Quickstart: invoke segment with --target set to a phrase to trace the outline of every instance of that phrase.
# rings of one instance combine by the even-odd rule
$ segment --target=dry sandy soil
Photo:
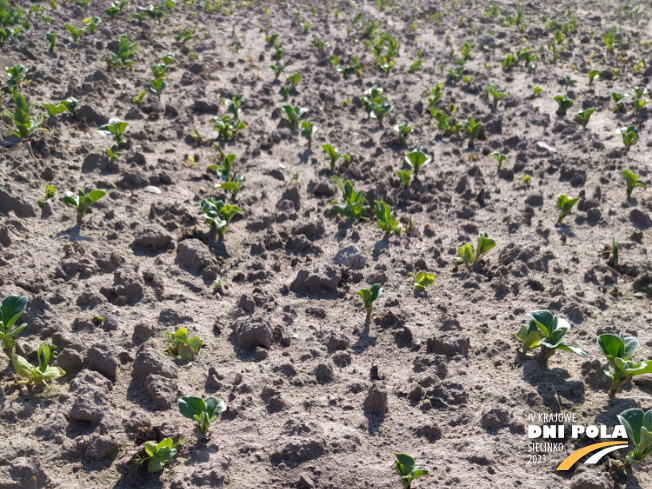
[[[628,167],[650,182],[650,126],[647,107],[635,114],[631,104],[633,87],[650,84],[650,21],[646,2],[523,2],[519,26],[507,20],[518,15],[516,3],[456,2],[238,2],[179,4],[159,22],[145,16],[141,25],[131,16],[148,5],[130,2],[113,21],[103,12],[109,2],[91,0],[87,7],[64,1],[49,10],[50,24],[33,15],[31,28],[1,46],[0,66],[22,63],[29,69],[22,91],[42,115],[40,104],[75,96],[81,102],[75,116],[58,115],[25,142],[14,137],[10,118],[0,120],[0,292],[30,297],[16,351],[35,363],[39,343],[57,345],[56,364],[68,373],[47,388],[16,388],[11,362],[1,364],[0,488],[198,488],[400,488],[393,465],[394,453],[407,452],[432,471],[412,487],[502,487],[600,489],[652,487],[652,474],[644,464],[623,476],[610,474],[604,462],[558,474],[554,469],[568,453],[595,440],[567,440],[564,453],[549,454],[546,463],[530,465],[525,428],[528,413],[574,413],[580,423],[614,425],[621,410],[651,405],[652,378],[630,383],[610,400],[596,334],[623,331],[640,339],[639,359],[652,358],[652,273],[650,266],[652,196],[640,188],[626,201],[622,170]],[[232,141],[220,142],[246,180],[237,200],[242,210],[221,240],[211,235],[201,216],[199,202],[208,196],[229,197],[215,186],[216,136],[209,118],[227,111],[221,100],[244,93],[241,118],[248,126]],[[373,200],[384,197],[405,227],[411,216],[413,232],[387,238],[372,219],[357,223],[335,214],[330,200],[341,197],[320,144],[330,142],[352,156],[349,164],[340,159],[335,172]],[[546,367],[533,358],[518,358],[518,344],[511,336],[535,309],[549,309],[573,323],[567,339],[589,353],[586,359],[564,351],[554,355]],[[276,64],[262,28],[277,34],[287,66],[280,79],[297,72],[303,77],[288,103],[305,107],[318,129],[311,150],[280,112],[284,102],[269,64]],[[175,403],[180,395],[220,396],[229,408],[212,426],[210,441],[196,440],[191,421],[181,416]],[[431,89],[439,82],[443,89],[442,111],[454,103],[456,120],[481,120],[485,131],[471,148],[464,133],[444,138],[427,107]],[[153,475],[130,461],[140,444],[168,436],[185,438],[175,462]],[[361,34],[371,21],[401,44],[394,72],[385,78]],[[179,363],[164,355],[164,333],[183,326],[206,343],[192,363]],[[472,272],[452,265],[457,248],[486,231],[498,244]],[[176,53],[160,103],[149,93],[139,107],[130,101],[149,85],[150,69],[166,51]],[[403,154],[420,144],[434,158],[408,190],[402,188],[395,171],[406,167]],[[108,71],[103,59],[124,32],[139,48],[132,69]],[[103,151],[113,143],[96,128],[116,116],[131,124],[120,158],[112,165]],[[106,190],[77,227],[74,213],[59,198],[75,188]],[[361,107],[360,98],[373,84],[382,87],[393,108],[382,127]],[[541,57],[536,70],[501,68],[506,55],[527,48]],[[76,44],[61,26],[95,16],[103,18],[97,30]],[[385,288],[368,323],[357,290],[376,283]],[[354,53],[362,60],[362,75],[345,78],[328,63],[334,52],[345,67]],[[465,41],[473,46],[464,73],[471,81],[452,81],[446,71],[456,65]],[[429,270],[437,277],[426,293],[414,294],[410,271]],[[561,192],[581,200],[559,227],[556,198]],[[599,253],[614,239],[620,243],[620,267],[616,272]],[[641,139],[627,152],[616,129],[636,125]],[[495,107],[481,95],[489,82],[509,95]],[[406,145],[398,144],[392,127],[406,120],[414,127]],[[565,117],[556,115],[556,94],[567,94],[576,104]],[[599,109],[584,129],[572,119],[575,111],[594,106]],[[197,26],[186,50],[173,37],[181,28]],[[611,92],[630,93],[625,112],[616,113]],[[601,36],[617,26],[615,53],[608,54]],[[43,211],[36,205],[50,183],[58,194]],[[44,33],[58,32],[57,50],[49,54]],[[423,51],[422,69],[409,72],[419,49]],[[508,155],[500,173],[492,150]],[[295,10],[311,26],[307,34],[296,23]],[[2,109],[14,110],[7,90],[0,101]],[[322,50],[313,45],[313,33],[331,45]],[[591,86],[586,73],[601,70]],[[564,86],[565,74],[577,82]]]

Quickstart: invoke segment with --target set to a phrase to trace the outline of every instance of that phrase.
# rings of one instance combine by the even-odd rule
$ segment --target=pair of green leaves
[[[561,224],[564,218],[569,214],[576,203],[578,202],[579,198],[570,198],[563,194],[558,197],[557,201],[557,205],[560,210],[559,217],[557,223]]]
[[[77,99],[73,97],[68,98],[68,99],[61,101],[56,104],[42,104],[45,109],[46,109],[50,116],[55,116],[59,114],[67,111],[74,114],[76,108],[78,107],[79,103]]]
[[[400,235],[402,230],[402,226],[395,217],[394,212],[389,205],[384,202],[384,199],[375,201],[374,212],[378,220],[377,222],[379,228],[389,235],[394,234]]]
[[[647,186],[645,182],[639,179],[639,176],[633,172],[629,169],[625,169],[623,172],[626,182],[626,191],[627,199],[631,198],[631,195],[635,187],[639,187],[645,190]]]
[[[610,394],[614,395],[627,378],[634,376],[648,373],[652,373],[652,361],[646,361],[639,363],[634,363],[631,358],[639,346],[638,340],[634,337],[625,337],[621,332],[620,335],[608,334],[600,335],[597,340],[598,345],[609,362],[609,369],[605,370],[605,374],[612,380],[612,384]]]
[[[592,115],[598,110],[597,107],[592,107],[576,113],[575,117],[578,122],[582,127],[586,127]]]
[[[652,451],[652,410],[645,412],[641,409],[633,408],[623,411],[618,417],[620,424],[624,426],[628,436],[635,448],[626,457],[627,464],[637,464],[642,462]]]
[[[630,147],[638,142],[638,128],[635,126],[629,126],[624,128],[620,128],[617,132],[621,135],[623,142],[628,151]]]
[[[435,275],[424,271],[419,271],[414,277],[414,288],[415,292],[424,292],[426,288],[434,283],[435,279]]]
[[[187,361],[192,361],[200,349],[204,345],[199,336],[190,337],[186,328],[181,327],[177,329],[174,333],[167,331],[164,333],[166,338],[170,343],[166,349],[165,353],[178,360]]]
[[[204,220],[210,227],[212,232],[218,232],[219,236],[223,237],[228,229],[228,225],[233,217],[242,210],[239,206],[232,204],[226,204],[221,200],[210,197],[202,201],[200,205],[203,212],[202,217]]]
[[[213,130],[218,131],[220,138],[224,140],[229,140],[234,138],[238,132],[247,128],[246,124],[240,120],[236,120],[226,113],[224,116],[220,117],[216,116],[210,119],[214,125]]]
[[[373,304],[382,294],[383,290],[381,284],[375,284],[369,289],[364,288],[355,292],[362,298],[364,307],[367,313],[366,319],[370,320],[373,308]]]
[[[12,329],[12,327],[25,310],[28,299],[26,296],[10,295],[3,300],[0,309],[0,343],[5,353],[10,356],[15,344],[14,337],[24,329],[27,325],[26,323],[21,324]]]
[[[299,106],[284,105],[282,108],[287,117],[290,124],[292,128],[296,130],[298,128],[300,120],[309,110],[303,107]]]
[[[557,114],[561,116],[565,116],[567,112],[574,104],[573,100],[569,99],[566,95],[562,96],[563,95],[558,95],[553,98],[558,104]]]
[[[455,265],[465,264],[470,267],[478,263],[481,257],[491,249],[496,246],[495,240],[489,238],[487,232],[479,234],[477,241],[477,247],[474,248],[471,243],[467,243],[458,249],[458,255],[454,260]]]
[[[409,135],[412,131],[412,127],[406,122],[402,123],[394,126],[394,131],[396,132],[398,140],[399,140],[400,144],[405,144]]]
[[[78,189],[78,195],[76,195],[72,192],[68,191],[63,198],[63,202],[70,207],[76,208],[77,212],[77,222],[81,223],[83,217],[86,211],[96,202],[101,198],[106,195],[106,192],[102,190],[93,190],[86,194],[82,189]]]
[[[422,147],[419,146],[410,152],[405,155],[405,161],[410,167],[414,174],[414,177],[417,178],[419,172],[422,168],[431,163],[432,157],[423,151]]]
[[[342,157],[346,162],[350,162],[350,158],[348,154],[340,151],[337,148],[330,144],[323,144],[322,147],[329,157],[330,159],[330,167],[331,171],[335,171],[335,166],[337,162]]]
[[[118,146],[122,145],[125,141],[123,137],[126,132],[128,132],[130,125],[126,122],[116,118],[110,119],[108,123],[99,127],[97,130],[100,134],[107,136],[113,137],[114,141]]]
[[[16,125],[17,131],[12,131],[14,135],[22,139],[29,137],[33,132],[39,129],[42,122],[42,118],[31,118],[32,105],[26,100],[24,96],[20,94],[16,88],[12,93],[13,99],[16,107],[13,114],[9,111],[5,111],[4,114],[11,118]]]
[[[138,466],[142,466],[148,460],[148,472],[157,472],[161,470],[165,464],[171,461],[176,456],[178,452],[176,447],[184,441],[182,437],[174,444],[172,438],[165,438],[158,443],[154,442],[146,442],[144,449],[147,456],[141,457],[137,457],[134,461]]]
[[[564,342],[564,336],[572,326],[567,321],[551,312],[546,310],[540,310],[529,313],[531,319],[528,326],[522,325],[518,334],[511,333],[521,344],[524,355],[530,350],[539,347],[545,347],[544,356],[546,360],[557,350],[569,351],[584,357],[588,356],[585,352],[576,346],[569,345]]]
[[[406,454],[395,454],[396,458],[395,463],[397,472],[400,476],[403,489],[411,489],[411,485],[414,479],[424,476],[429,475],[429,470],[425,468],[417,469],[416,467],[414,458]]]
[[[339,214],[352,219],[357,220],[364,219],[370,208],[366,199],[365,193],[361,191],[356,192],[351,182],[348,180],[343,183],[341,182],[338,183],[343,194],[344,202],[332,201],[334,210]]]
[[[220,398],[210,397],[205,401],[201,398],[189,396],[184,396],[179,399],[178,406],[182,415],[195,421],[195,427],[197,430],[199,438],[208,438],[208,431],[211,424],[218,416],[218,415],[226,410],[226,404]]]
[[[47,386],[50,381],[65,375],[65,371],[58,367],[52,367],[48,366],[50,358],[50,351],[49,346],[44,344],[39,347],[38,354],[39,366],[35,367],[29,363],[26,359],[14,352],[11,352],[12,364],[18,375],[22,380],[18,381],[18,384],[25,385],[36,385],[43,384]]]

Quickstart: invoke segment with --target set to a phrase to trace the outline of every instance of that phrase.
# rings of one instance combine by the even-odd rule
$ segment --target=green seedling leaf
[[[287,117],[291,127],[296,130],[298,128],[300,120],[309,110],[303,107],[298,106],[284,105],[282,108]]]
[[[424,271],[419,271],[414,278],[414,284],[413,284],[415,292],[421,292],[425,291],[426,287],[427,287],[433,284],[435,280],[435,275],[431,273],[428,273]]]
[[[312,122],[306,121],[301,122],[302,129],[300,135],[308,140],[308,147],[310,148],[312,144],[312,139],[313,135],[317,132],[317,129]]]
[[[48,383],[66,374],[60,367],[49,367],[50,351],[48,345],[40,345],[38,352],[39,366],[35,367],[24,358],[11,351],[12,364],[19,378],[16,384],[29,386],[42,384],[48,387]]]
[[[582,127],[586,127],[592,115],[598,110],[597,107],[592,107],[576,113],[575,117],[577,121]]]
[[[125,141],[123,137],[126,132],[128,132],[130,126],[127,122],[117,119],[110,119],[108,124],[99,127],[97,131],[101,134],[112,137],[118,146],[122,145]]]
[[[403,489],[411,489],[411,485],[414,479],[424,476],[429,475],[429,470],[424,468],[422,469],[417,469],[416,467],[414,458],[405,454],[396,454],[395,464],[397,472],[400,477]]]
[[[77,220],[78,224],[81,223],[83,216],[90,207],[101,198],[106,195],[106,192],[102,190],[93,190],[86,194],[82,189],[78,189],[78,196],[69,190],[62,199],[64,203],[70,207],[73,207],[77,209]]]
[[[226,204],[221,200],[217,200],[211,197],[203,200],[200,205],[203,212],[202,217],[206,223],[210,226],[212,232],[217,232],[221,238],[224,236],[231,220],[237,213],[242,212],[242,209],[236,205],[232,204]]]
[[[379,228],[389,235],[394,234],[400,235],[402,230],[402,226],[395,217],[394,212],[389,205],[385,203],[383,199],[375,201],[374,212],[378,220],[377,223]]]
[[[332,201],[333,209],[339,214],[352,219],[357,220],[364,219],[370,208],[367,202],[364,191],[355,191],[351,182],[348,180],[343,183],[338,180],[338,184],[343,194],[344,200],[342,203],[335,200]]]
[[[405,161],[410,167],[413,173],[415,178],[417,178],[418,174],[421,169],[427,165],[432,162],[432,157],[424,152],[420,146],[405,155]]]
[[[560,211],[559,217],[557,223],[561,224],[563,220],[571,211],[574,205],[578,202],[579,198],[570,198],[563,194],[558,197],[557,201],[557,205]]]
[[[330,144],[323,144],[322,147],[329,157],[330,159],[330,167],[331,171],[335,171],[335,166],[337,162],[342,157],[345,161],[350,162],[350,158],[348,154],[340,151],[336,148]]]
[[[557,114],[561,116],[565,116],[567,112],[575,103],[565,95],[558,95],[553,98],[558,104]]]
[[[397,170],[397,175],[406,189],[409,188],[412,182],[412,172],[409,170],[399,170],[398,172]]]
[[[184,396],[179,399],[178,406],[181,413],[184,417],[195,420],[195,426],[198,438],[209,438],[208,430],[211,424],[217,419],[218,415],[226,410],[226,405],[220,398],[210,397],[205,401],[199,397]]]
[[[633,191],[637,186],[645,190],[646,190],[647,186],[645,182],[639,179],[639,176],[633,172],[629,169],[625,169],[623,172],[626,182],[626,196],[629,200]]]
[[[154,442],[146,442],[144,448],[145,452],[145,456],[137,456],[134,461],[138,466],[142,466],[146,462],[148,462],[148,472],[157,472],[161,470],[165,464],[170,462],[178,453],[176,447],[185,441],[182,437],[174,444],[172,438],[165,438],[158,443]]]
[[[355,292],[362,298],[364,307],[367,313],[366,320],[370,320],[373,308],[373,304],[382,294],[383,290],[381,284],[375,284],[369,289],[364,288]]]
[[[186,328],[178,328],[176,332],[172,333],[168,331],[163,333],[168,341],[168,345],[165,351],[166,354],[180,361],[192,361],[199,351],[202,346],[204,346],[199,336],[189,337],[188,333]]]
[[[633,337],[624,337],[623,332],[619,335],[607,334],[600,335],[597,340],[598,345],[608,360],[608,370],[605,370],[605,374],[611,379],[612,383],[610,394],[612,397],[622,385],[628,377],[650,373],[652,373],[652,361],[647,361],[636,364],[631,359],[640,344],[637,339]]]
[[[503,154],[499,152],[495,151],[489,154],[489,156],[496,159],[498,163],[498,167],[497,171],[500,172],[505,161],[506,161],[507,157]]]
[[[621,135],[624,144],[628,151],[630,147],[638,142],[638,128],[634,126],[627,126],[629,127],[619,129],[617,132]]]

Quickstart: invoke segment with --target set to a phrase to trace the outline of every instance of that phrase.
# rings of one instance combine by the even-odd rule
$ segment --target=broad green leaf
[[[28,300],[26,296],[10,295],[3,300],[0,309],[0,321],[2,322],[5,332],[9,332],[10,328],[25,310],[26,306]]]

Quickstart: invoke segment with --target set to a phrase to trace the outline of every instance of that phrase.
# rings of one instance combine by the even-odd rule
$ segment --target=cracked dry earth
[[[519,6],[512,2],[399,2],[195,2],[180,3],[158,23],[146,16],[140,24],[131,16],[146,5],[132,2],[112,21],[104,12],[107,1],[62,2],[49,10],[50,24],[33,15],[32,26],[1,46],[0,65],[24,64],[29,70],[21,90],[42,115],[40,104],[75,96],[80,104],[76,114],[47,119],[47,130],[22,141],[11,135],[11,119],[0,119],[0,292],[30,297],[16,351],[34,363],[40,342],[57,346],[55,363],[68,373],[47,388],[17,389],[9,362],[2,362],[0,400],[0,488],[400,488],[393,464],[394,453],[407,452],[432,471],[412,487],[497,487],[603,489],[652,487],[652,475],[645,464],[623,477],[611,476],[604,462],[557,474],[554,469],[566,455],[593,440],[566,440],[565,453],[550,454],[545,464],[528,464],[527,413],[573,412],[581,423],[614,425],[622,409],[650,406],[652,378],[640,377],[609,399],[596,335],[623,331],[640,339],[639,359],[652,358],[652,272],[650,268],[652,196],[640,188],[626,201],[622,170],[628,167],[650,182],[650,123],[647,108],[615,113],[611,93],[649,84],[651,25],[646,2],[522,2],[519,25],[509,25]],[[222,240],[214,238],[200,216],[199,202],[209,196],[228,198],[215,186],[212,116],[225,114],[221,100],[244,93],[241,118],[249,126],[222,147],[237,156],[233,167],[247,179],[237,199],[241,209]],[[384,198],[404,225],[413,220],[412,233],[387,238],[374,221],[353,222],[335,214],[330,200],[341,197],[320,144],[329,142],[351,155],[351,162],[340,161],[335,172],[374,199]],[[567,339],[587,352],[587,359],[564,352],[552,356],[546,369],[534,359],[519,359],[512,333],[528,320],[528,311],[549,309],[573,323]],[[261,28],[278,34],[287,74],[303,76],[288,103],[305,107],[318,130],[311,150],[282,117],[280,87],[268,65],[276,63]],[[212,426],[210,441],[198,441],[175,405],[180,395],[220,396],[229,408]],[[428,109],[429,90],[442,83],[443,101],[461,122],[471,115],[485,127],[473,148],[464,134],[443,137]],[[154,475],[136,467],[132,458],[144,441],[185,437],[175,461]],[[165,332],[183,326],[206,343],[192,363],[178,363],[165,355]],[[452,266],[457,248],[485,231],[498,243],[473,272]],[[401,44],[394,71],[386,77],[364,44],[384,31]],[[166,51],[176,53],[160,102],[150,93],[139,107],[130,101],[149,85],[150,69]],[[419,144],[434,158],[408,190],[402,188],[395,171],[405,167],[404,154]],[[107,191],[77,227],[74,213],[59,198],[76,187]],[[111,140],[95,130],[111,118],[124,119],[131,125],[119,160],[112,164],[104,153]],[[124,32],[139,47],[132,70],[108,70],[103,59]],[[382,128],[362,107],[360,96],[374,84],[382,87],[393,108]],[[527,48],[541,55],[537,70],[501,68],[506,55]],[[357,290],[376,283],[385,288],[368,323]],[[74,44],[63,24],[79,26],[92,15],[103,19],[97,30]],[[345,64],[357,53],[362,74],[345,78],[329,65],[333,53]],[[448,79],[466,41],[473,47],[464,71],[470,83]],[[572,213],[557,227],[556,197],[562,193],[580,199]],[[410,271],[431,270],[436,282],[424,293],[415,295]],[[616,272],[599,253],[614,239],[620,243],[620,270]],[[630,125],[639,127],[639,142],[626,152],[616,129]],[[488,82],[508,94],[495,108],[481,96]],[[406,146],[398,145],[392,127],[405,120],[414,127]],[[585,129],[573,120],[574,111],[593,106],[599,108]],[[576,103],[566,117],[556,115],[556,94],[565,94]],[[185,50],[173,35],[196,23],[196,32]],[[601,35],[616,26],[616,52],[607,54]],[[40,210],[36,203],[50,183],[58,194]],[[48,53],[45,32],[58,32],[57,50]],[[508,155],[503,170],[497,173],[493,150]],[[0,102],[3,110],[14,110],[6,89]],[[422,69],[408,72],[422,49]],[[295,11],[310,27],[306,35],[297,23]],[[591,85],[586,74],[596,68],[601,72]],[[318,50],[311,34],[330,44]],[[562,83],[565,74],[577,81],[568,88]]]

